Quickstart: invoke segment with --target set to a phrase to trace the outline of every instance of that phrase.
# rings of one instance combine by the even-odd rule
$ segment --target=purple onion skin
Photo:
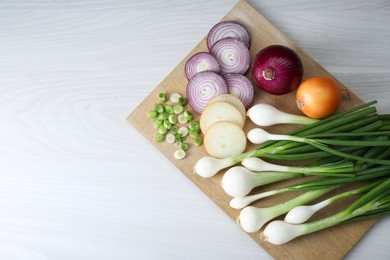
[[[302,61],[296,53],[288,47],[280,45],[271,45],[261,50],[255,57],[252,72],[252,76],[254,81],[259,88],[268,93],[275,95],[283,95],[288,93],[295,89],[299,85],[302,80],[303,74],[303,68]]]

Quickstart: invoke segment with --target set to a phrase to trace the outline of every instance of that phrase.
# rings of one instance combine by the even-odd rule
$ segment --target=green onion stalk
[[[349,183],[366,182],[373,182],[390,176],[390,166],[378,166],[371,168],[367,168],[362,170],[356,171],[354,177],[345,177],[341,175],[334,177],[333,176],[319,177],[303,180],[288,186],[268,191],[264,191],[259,193],[248,195],[254,188],[283,180],[302,177],[308,174],[281,172],[254,172],[250,171],[244,167],[237,166],[229,169],[224,175],[221,182],[222,187],[227,194],[234,197],[229,204],[232,208],[241,209],[258,200],[275,195],[287,192],[298,191],[305,191],[338,187]]]
[[[287,212],[298,205],[301,205],[309,202],[329,192],[335,188],[333,186],[332,188],[320,189],[316,190],[308,191],[292,199],[277,205],[265,208],[261,208],[252,206],[245,207],[240,213],[239,217],[237,221],[244,230],[249,233],[257,232],[264,224],[273,219]]]
[[[363,195],[344,210],[332,216],[319,220],[301,224],[292,224],[285,221],[278,220],[274,221],[267,225],[262,234],[263,239],[275,245],[280,245],[288,242],[298,237],[344,223],[363,219],[383,217],[390,214],[390,178],[387,178],[376,186]]]

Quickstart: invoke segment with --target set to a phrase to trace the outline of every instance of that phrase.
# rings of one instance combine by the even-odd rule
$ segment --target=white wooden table
[[[125,118],[148,94],[235,4],[234,0],[198,1],[105,1],[101,0],[39,1],[0,1],[0,259],[245,259],[270,259],[269,255],[248,236],[146,140],[126,122]],[[389,91],[390,73],[390,6],[387,0],[370,1],[304,0],[292,1],[247,1],[304,49],[311,56],[365,101],[377,99],[380,113],[390,113]],[[379,221],[350,252],[346,259],[390,259],[390,217]]]

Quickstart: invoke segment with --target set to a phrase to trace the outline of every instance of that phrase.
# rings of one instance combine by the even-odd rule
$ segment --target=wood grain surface
[[[128,117],[128,121],[183,173],[234,220],[238,218],[240,211],[229,207],[230,197],[223,190],[220,184],[224,171],[211,178],[205,179],[193,173],[193,168],[198,160],[207,154],[202,146],[200,149],[190,149],[187,157],[183,160],[178,160],[173,157],[175,147],[167,142],[159,143],[155,141],[156,130],[154,129],[152,121],[146,118],[147,114],[158,100],[158,94],[162,92],[168,95],[177,92],[185,94],[185,87],[188,82],[184,73],[185,62],[197,52],[207,52],[206,40],[204,37],[200,42],[144,100]],[[342,259],[374,222],[370,220],[334,228],[302,237],[280,246],[275,246],[264,241],[261,235],[262,230],[254,233],[248,234],[275,259]],[[253,64],[253,57],[264,47],[274,44],[279,44],[293,49],[302,60],[304,71],[303,79],[316,76],[333,77],[298,46],[282,33],[246,2],[241,0],[224,17],[221,21],[235,21],[244,25],[251,35],[250,55]],[[252,104],[266,103],[271,104],[282,111],[294,114],[301,114],[295,104],[295,91],[286,95],[276,96],[267,94],[255,88],[255,97]],[[339,111],[359,105],[362,101],[338,81],[339,88],[344,90],[341,104]],[[281,203],[296,196],[296,193],[289,193],[256,202],[251,205],[262,207],[267,207]],[[331,212],[336,213],[344,208],[344,203],[339,203],[328,209],[317,214],[317,218],[328,216]],[[287,133],[294,127],[285,125],[278,125],[271,127],[267,127],[267,131],[274,133]],[[293,182],[289,181],[267,186],[267,190],[283,187]],[[245,133],[256,126],[248,119],[245,126]],[[195,119],[199,120],[200,115],[189,108]],[[247,151],[253,149],[256,145],[248,145]],[[251,78],[250,69],[245,76]],[[286,166],[292,162],[284,162]],[[338,237],[337,241],[334,237]]]
[[[149,142],[125,121],[126,116],[138,106],[143,100],[201,40],[210,28],[236,4],[236,0],[164,1],[44,0],[39,1],[21,0],[17,1],[0,1],[0,138],[0,259],[271,259],[270,255],[259,246]],[[247,1],[324,68],[365,101],[377,99],[380,112],[389,113],[390,50],[390,6],[387,0],[364,1],[360,0],[299,1],[277,0]],[[390,221],[386,219],[377,222],[344,259],[390,259],[389,237]]]

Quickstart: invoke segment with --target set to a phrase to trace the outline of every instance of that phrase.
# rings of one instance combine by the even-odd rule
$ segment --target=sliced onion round
[[[248,78],[241,74],[225,74],[224,77],[228,85],[229,93],[234,96],[238,98],[244,104],[245,108],[248,108],[251,104],[253,100],[254,96],[254,88],[251,82]]]
[[[198,52],[189,58],[185,65],[185,74],[188,80],[189,79],[190,79],[196,74],[203,71],[213,71],[219,73],[220,73],[220,65],[217,60],[214,56],[207,52]]]
[[[250,54],[248,48],[241,41],[234,38],[224,38],[215,43],[211,48],[210,52],[218,61],[221,67],[221,74],[235,73],[244,74],[248,70],[250,62]]]
[[[204,71],[196,74],[190,79],[186,89],[186,96],[190,105],[196,112],[201,113],[204,109],[209,100],[218,95],[228,93],[228,87],[226,82],[224,78],[220,74],[210,71]]]
[[[243,42],[247,48],[249,48],[251,39],[250,34],[246,27],[243,25],[237,22],[233,21],[226,21],[218,23],[212,27],[208,34],[207,39],[207,45],[209,49],[218,41],[221,39],[231,37],[231,38],[235,38]]]

